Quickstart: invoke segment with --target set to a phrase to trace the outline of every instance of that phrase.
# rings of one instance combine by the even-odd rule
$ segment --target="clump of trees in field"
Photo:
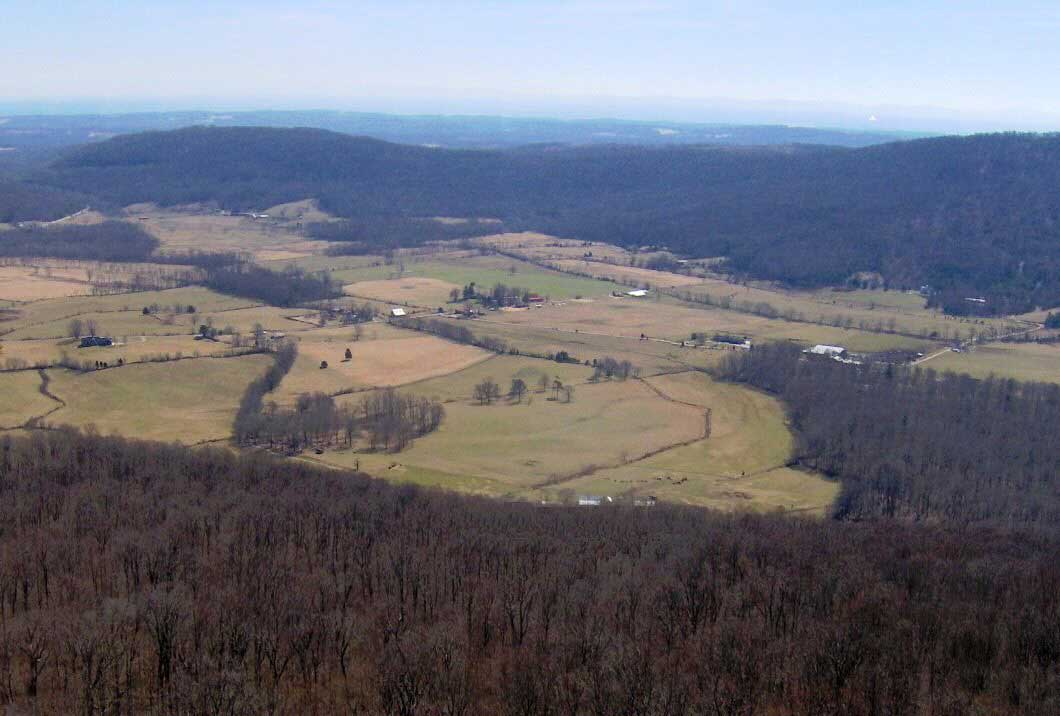
[[[1059,568],[1056,537],[996,529],[900,524],[884,519],[853,523],[746,514],[730,515],[682,507],[568,507],[492,501],[402,486],[257,453],[141,442],[56,430],[0,440],[0,703],[17,712],[46,713],[429,714],[604,714],[765,716],[972,714],[1051,716],[1060,708]]]
[[[876,364],[858,366],[803,354],[798,347],[777,343],[727,357],[719,372],[725,379],[744,382],[779,395],[788,406],[798,437],[798,462],[840,479],[844,488],[834,509],[837,516],[852,519],[895,517],[918,521],[945,519],[956,523],[1025,524],[1060,528],[1060,386],[993,378],[980,380],[964,375]]]
[[[1055,313],[1049,313],[1046,318],[1044,322],[1044,326],[1049,329],[1060,328],[1060,312]]]
[[[0,232],[0,256],[27,256],[119,262],[149,262],[160,241],[138,225],[121,221],[106,221],[98,224],[78,225],[39,226],[28,228],[14,228]]]
[[[592,382],[598,382],[601,380],[626,380],[631,377],[635,377],[639,376],[640,370],[633,365],[629,360],[619,360],[609,356],[593,359],[592,364],[594,370],[589,379]]]
[[[285,342],[275,350],[273,363],[263,376],[251,382],[245,391],[240,403],[233,425],[233,435],[236,442],[242,445],[252,444],[259,439],[265,426],[265,419],[263,413],[265,395],[278,388],[283,378],[293,366],[297,356],[297,345],[292,342]]]
[[[204,284],[213,290],[231,295],[259,300],[274,306],[289,307],[338,297],[341,293],[327,272],[310,273],[296,267],[290,267],[280,272],[248,264],[239,264],[207,271]]]
[[[472,345],[498,353],[505,353],[512,352],[507,343],[501,339],[489,336],[477,336],[466,326],[451,320],[419,317],[410,317],[394,321],[395,325],[405,328],[430,333],[455,342]]]

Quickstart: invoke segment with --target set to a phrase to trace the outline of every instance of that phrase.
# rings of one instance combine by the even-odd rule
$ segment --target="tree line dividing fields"
[[[901,524],[888,519],[855,523],[713,513],[662,505],[650,509],[550,507],[482,500],[405,487],[276,458],[56,431],[0,440],[0,599],[0,701],[22,710],[49,713],[205,712],[223,705],[230,713],[513,714],[788,714],[806,716],[833,713],[1052,715],[1060,705],[1057,672],[1060,655],[1060,569],[1055,538],[1002,530]]]

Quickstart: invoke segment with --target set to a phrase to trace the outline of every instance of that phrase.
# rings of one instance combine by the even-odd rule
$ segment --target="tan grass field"
[[[13,334],[0,335],[0,338],[24,338],[61,337],[65,335],[66,323],[72,318],[115,316],[122,313],[140,313],[144,306],[155,304],[163,306],[193,305],[199,313],[212,313],[255,305],[255,302],[220,294],[201,287],[187,287],[172,290],[117,294],[102,296],[86,296],[62,298],[38,301],[17,307],[18,316],[13,320],[0,324],[0,333],[15,330]],[[127,335],[141,335],[147,331],[127,330]],[[121,319],[127,328],[135,323],[126,317]],[[141,325],[151,325],[145,321]]]
[[[666,500],[723,509],[784,510],[822,512],[831,504],[838,492],[838,484],[816,475],[784,467],[793,447],[782,405],[770,396],[739,386],[716,382],[701,373],[689,372],[649,378],[646,382],[670,396],[711,409],[711,438],[659,453],[647,459],[556,485],[553,489],[580,494],[651,496]]]
[[[931,368],[938,371],[949,371],[965,373],[981,379],[992,375],[1026,381],[1060,383],[1060,345],[1025,343],[993,343],[974,347],[961,353],[948,352],[923,364],[923,368]]]
[[[238,404],[248,384],[264,372],[271,361],[269,356],[256,355],[237,358],[205,358],[153,364],[141,364],[83,374],[65,370],[50,370],[52,392],[68,404],[47,419],[48,424],[69,424],[84,428],[91,425],[104,434],[113,432],[132,437],[192,444],[229,437]]]
[[[444,474],[465,475],[509,485],[513,495],[595,464],[610,464],[702,435],[702,418],[699,409],[667,402],[647,387],[635,381],[578,386],[572,403],[548,400],[545,394],[532,394],[519,405],[505,400],[485,407],[465,400],[446,404],[446,419],[438,431],[417,440],[411,448],[391,457],[390,463],[415,467],[421,466]],[[357,457],[349,452],[327,457],[340,465]]]
[[[69,280],[56,275],[49,276],[32,267],[0,266],[0,299],[23,302],[91,294],[92,286],[84,282]]]
[[[78,342],[73,339],[9,340],[0,342],[0,366],[6,366],[10,360],[23,361],[30,366],[40,365],[49,366],[57,363],[65,356],[75,361],[103,361],[114,366],[120,358],[126,363],[149,361],[165,356],[172,358],[219,355],[231,349],[229,337],[221,337],[218,341],[198,340],[189,335],[161,336],[156,335],[123,337],[126,342],[108,347],[78,348]]]
[[[474,347],[452,343],[430,335],[393,329],[375,340],[349,341],[350,329],[345,329],[346,340],[333,329],[324,329],[329,332],[321,335],[311,332],[298,335],[298,356],[295,365],[272,396],[279,403],[291,403],[299,394],[317,392],[333,394],[340,391],[401,385],[452,373],[489,358],[493,354]],[[354,358],[344,363],[344,353],[348,347]],[[321,361],[327,361],[328,368],[320,369]]]
[[[344,286],[343,289],[346,294],[370,298],[396,305],[427,306],[443,306],[449,302],[450,291],[454,289],[460,290],[462,287],[456,284],[432,278],[410,276],[406,278],[370,281],[364,281]]]
[[[165,209],[149,205],[133,205],[124,210],[126,220],[137,223],[158,238],[163,252],[210,251],[246,252],[261,260],[292,259],[324,252],[328,242],[309,240],[296,228],[297,222],[281,218],[255,219],[244,216],[224,216],[218,213],[207,213],[197,208],[179,209]]]
[[[922,351],[933,346],[931,342],[907,337],[772,319],[709,307],[690,307],[665,300],[608,297],[590,302],[569,302],[524,312],[496,312],[485,321],[518,325],[546,325],[556,329],[634,338],[641,335],[677,341],[688,340],[693,332],[706,333],[729,333],[748,336],[757,340],[792,340],[807,344],[833,343],[858,351],[872,351],[899,348]]]
[[[589,261],[574,259],[561,259],[550,262],[563,271],[591,274],[596,277],[602,277],[618,283],[636,282],[637,286],[649,286],[653,288],[674,288],[690,286],[702,283],[703,279],[698,277],[625,265],[603,263],[597,260]]]
[[[0,429],[10,429],[22,425],[32,418],[41,416],[58,406],[58,403],[44,395],[40,392],[41,378],[37,371],[0,372],[0,408]]]

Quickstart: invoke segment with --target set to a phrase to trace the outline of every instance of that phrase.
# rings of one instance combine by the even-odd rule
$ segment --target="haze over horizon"
[[[1060,129],[1060,103],[1052,78],[1060,67],[1060,8],[1037,2],[1015,2],[1001,8],[990,2],[869,2],[855,8],[828,0],[794,4],[757,0],[742,3],[673,1],[419,2],[207,2],[99,3],[12,0],[5,9],[6,38],[0,50],[0,112],[11,114],[254,109],[333,109],[410,114],[480,114],[733,123],[768,123],[860,129],[953,132]]]

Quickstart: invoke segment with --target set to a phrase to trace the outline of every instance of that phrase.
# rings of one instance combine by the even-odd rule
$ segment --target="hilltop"
[[[837,285],[859,272],[878,272],[895,288],[934,287],[935,301],[958,313],[982,305],[965,302],[966,297],[985,297],[990,313],[1017,312],[1060,303],[1060,199],[1054,190],[1060,180],[1060,138],[1049,135],[987,135],[914,140],[856,149],[803,145],[762,147],[676,146],[534,146],[502,151],[454,150],[395,144],[316,129],[198,128],[127,135],[72,150],[33,178],[44,185],[93,195],[114,206],[146,201],[168,204],[213,201],[226,208],[249,209],[312,196],[335,215],[352,218],[401,215],[493,216],[509,224],[579,239],[614,242],[630,246],[657,245],[693,256],[726,256],[732,273],[800,286]]]

